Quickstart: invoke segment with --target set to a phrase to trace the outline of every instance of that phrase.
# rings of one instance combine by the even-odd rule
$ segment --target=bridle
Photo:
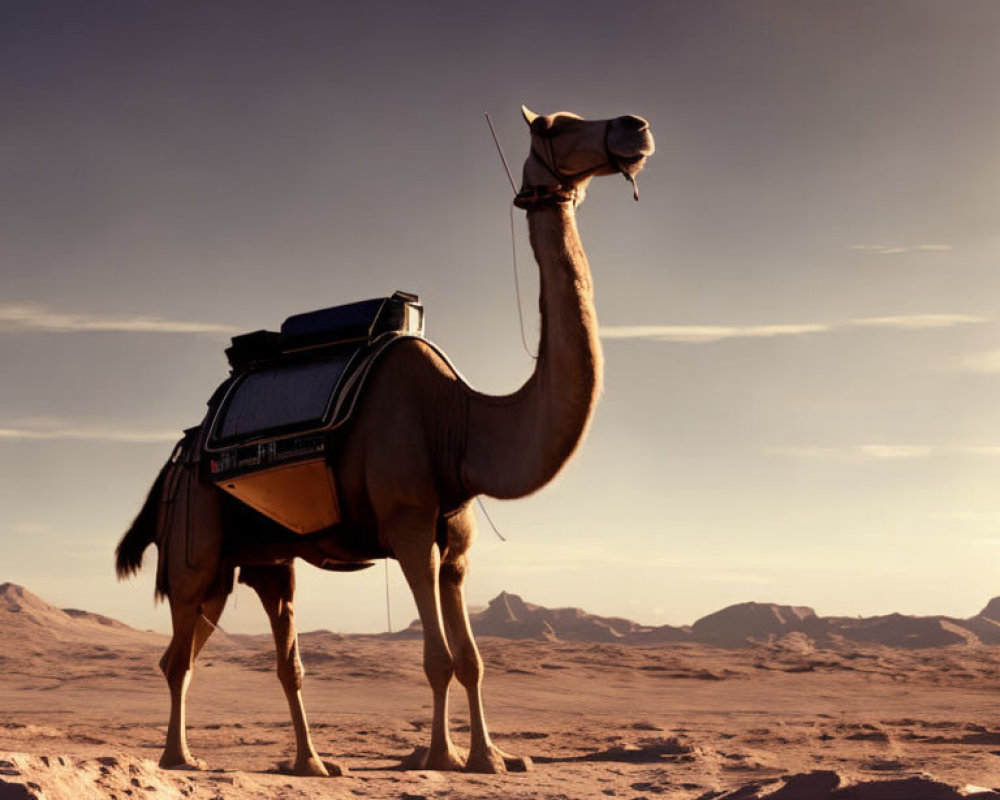
[[[573,173],[562,172],[558,167],[554,145],[554,139],[560,134],[550,129],[543,131],[532,131],[531,153],[547,172],[555,178],[557,183],[527,187],[518,192],[513,201],[515,207],[526,210],[553,206],[565,203],[577,204],[578,192],[575,184],[582,179],[592,176],[603,167],[604,163]],[[606,162],[622,174],[635,186],[634,178],[624,167],[637,161],[643,156],[629,158],[617,155],[610,149],[609,138],[613,119],[608,119],[605,124],[603,143]],[[540,152],[536,144],[536,135],[544,146],[546,153]]]

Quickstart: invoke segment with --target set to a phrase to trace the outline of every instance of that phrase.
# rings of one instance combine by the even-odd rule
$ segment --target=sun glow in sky
[[[489,110],[512,165],[523,160],[528,142],[518,106],[599,118],[634,112],[651,120],[658,149],[639,178],[641,203],[619,177],[596,180],[578,219],[594,274],[606,361],[605,389],[590,435],[577,459],[554,484],[527,500],[486,503],[508,542],[498,541],[483,520],[468,587],[474,605],[505,589],[549,606],[575,605],[644,622],[682,624],[733,602],[752,600],[813,605],[821,614],[974,613],[1000,590],[1000,100],[1000,4],[973,0],[957,5],[921,0],[765,0],[758,2],[338,3],[220,2],[200,4],[24,0],[0,8],[0,367],[0,580],[20,583],[53,603],[105,613],[140,627],[169,628],[167,610],[152,604],[153,549],[142,579],[121,586],[113,580],[112,551],[181,430],[199,422],[208,396],[227,373],[223,351],[233,333],[275,326],[291,314],[404,289],[420,293],[428,308],[428,332],[476,387],[489,392],[512,391],[532,369],[521,346],[511,272],[507,184],[482,117]],[[331,576],[300,567],[300,626],[368,632],[385,628],[383,571]],[[535,336],[537,280],[519,211],[518,252],[529,337]],[[244,587],[221,621],[234,630],[265,630],[266,618]],[[396,627],[415,615],[395,565],[389,579]]]

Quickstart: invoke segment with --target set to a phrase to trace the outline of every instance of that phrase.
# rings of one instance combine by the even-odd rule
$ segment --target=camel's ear
[[[522,114],[527,124],[531,126],[534,121],[540,116],[530,110],[526,106],[522,105],[521,108]]]

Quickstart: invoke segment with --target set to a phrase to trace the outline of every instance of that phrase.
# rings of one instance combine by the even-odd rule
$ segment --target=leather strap
[[[524,210],[530,210],[545,207],[550,207],[566,203],[575,203],[577,195],[575,187],[567,187],[563,185],[543,185],[530,187],[521,190],[515,197],[513,202],[515,207]]]

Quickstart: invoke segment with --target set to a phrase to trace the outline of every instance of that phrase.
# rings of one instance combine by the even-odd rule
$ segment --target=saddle
[[[296,533],[306,534],[330,527],[341,519],[335,478],[326,460],[330,433],[348,423],[360,393],[375,363],[391,344],[401,338],[424,336],[424,308],[416,295],[399,291],[389,297],[372,299],[292,316],[285,320],[279,332],[262,330],[234,337],[226,353],[232,373],[209,400],[209,410],[200,435],[199,455],[208,476],[219,488]]]

